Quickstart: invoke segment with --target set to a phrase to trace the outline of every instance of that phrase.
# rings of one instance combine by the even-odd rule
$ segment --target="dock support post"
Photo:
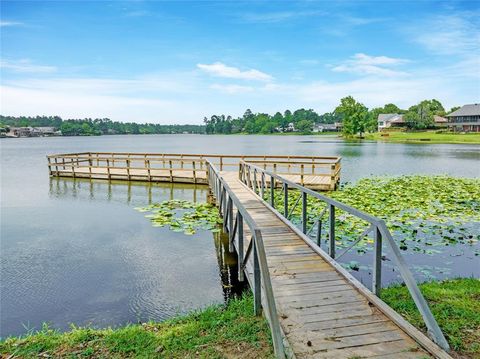
[[[260,270],[258,256],[258,250],[256,242],[256,238],[252,235],[253,247],[253,258],[254,290],[254,312],[257,316],[261,314],[261,283]]]
[[[382,235],[378,228],[379,227],[375,227],[374,234],[374,259],[372,277],[372,290],[375,295],[379,296],[381,289],[381,270],[382,262],[381,264],[382,258]]]
[[[329,254],[331,258],[335,258],[335,206],[334,206],[330,204],[329,207]]]
[[[288,185],[285,181],[284,186],[284,217],[288,219],[287,216],[288,218]]]

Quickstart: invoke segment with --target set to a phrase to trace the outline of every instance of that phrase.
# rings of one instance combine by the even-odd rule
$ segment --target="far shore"
[[[452,132],[438,133],[434,131],[421,131],[417,132],[387,132],[365,133],[361,137],[357,136],[346,138],[339,132],[313,132],[309,133],[293,132],[259,133],[255,133],[251,134],[243,132],[228,134],[212,134],[178,133],[148,134],[117,134],[93,135],[94,136],[107,136],[142,135],[198,135],[251,136],[312,136],[333,137],[347,141],[363,141],[361,140],[400,143],[429,144],[480,144],[480,133],[454,133]],[[44,137],[89,137],[89,135],[79,135],[75,136],[61,135],[59,136],[41,136]],[[38,138],[36,137],[0,137],[3,138]]]

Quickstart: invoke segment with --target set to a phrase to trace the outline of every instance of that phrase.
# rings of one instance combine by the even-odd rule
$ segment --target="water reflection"
[[[245,289],[245,283],[238,283],[235,255],[228,253],[228,245],[222,235],[200,230],[191,237],[165,228],[154,228],[148,219],[133,208],[172,199],[206,202],[208,191],[207,186],[132,183],[53,178],[48,183],[48,196],[52,205],[46,206],[42,203],[28,207],[10,207],[2,213],[2,254],[0,258],[2,303],[0,307],[0,337],[24,334],[27,329],[39,329],[43,322],[49,322],[55,328],[66,331],[71,323],[99,327],[123,325],[129,322],[153,320],[158,321],[215,303],[221,303]]]
[[[110,181],[64,178],[55,177],[50,179],[49,190],[49,197],[56,199],[68,199],[115,202],[122,203],[132,206],[142,203],[143,206],[167,200],[180,199],[196,202],[204,202],[208,193],[208,187],[204,185],[164,183],[140,182]],[[218,265],[218,273],[225,303],[231,298],[240,295],[247,287],[247,282],[238,281],[237,252],[229,253],[228,234],[221,232],[212,234]]]
[[[165,200],[180,199],[189,200],[195,202],[204,202],[208,191],[208,187],[204,185],[140,182],[110,181],[52,177],[49,183],[49,197],[53,199],[63,199],[68,198],[82,200],[101,200],[112,201],[129,205],[136,204],[140,201],[146,205]]]

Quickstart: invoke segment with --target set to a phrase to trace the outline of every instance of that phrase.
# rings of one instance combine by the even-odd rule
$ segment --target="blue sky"
[[[371,108],[391,102],[406,108],[424,99],[437,98],[447,107],[480,101],[480,1],[257,1],[82,1],[1,1],[1,113],[11,115],[59,115],[70,118],[103,117],[124,121],[170,123],[201,123],[203,117],[222,113],[240,116],[247,107],[256,112],[272,113],[286,109],[311,108],[321,113],[333,110],[343,96],[351,95]]]

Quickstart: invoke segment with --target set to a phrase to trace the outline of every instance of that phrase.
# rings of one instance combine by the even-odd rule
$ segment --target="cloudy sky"
[[[69,118],[102,117],[123,121],[170,123],[201,123],[203,117],[222,113],[241,116],[247,107],[256,112],[273,112],[301,108],[311,108],[321,113],[333,110],[341,97],[351,95],[371,108],[391,102],[406,108],[425,98],[437,98],[447,107],[480,101],[480,2],[476,1],[341,1],[242,1],[174,1],[83,1],[1,1],[1,115],[58,115]]]

